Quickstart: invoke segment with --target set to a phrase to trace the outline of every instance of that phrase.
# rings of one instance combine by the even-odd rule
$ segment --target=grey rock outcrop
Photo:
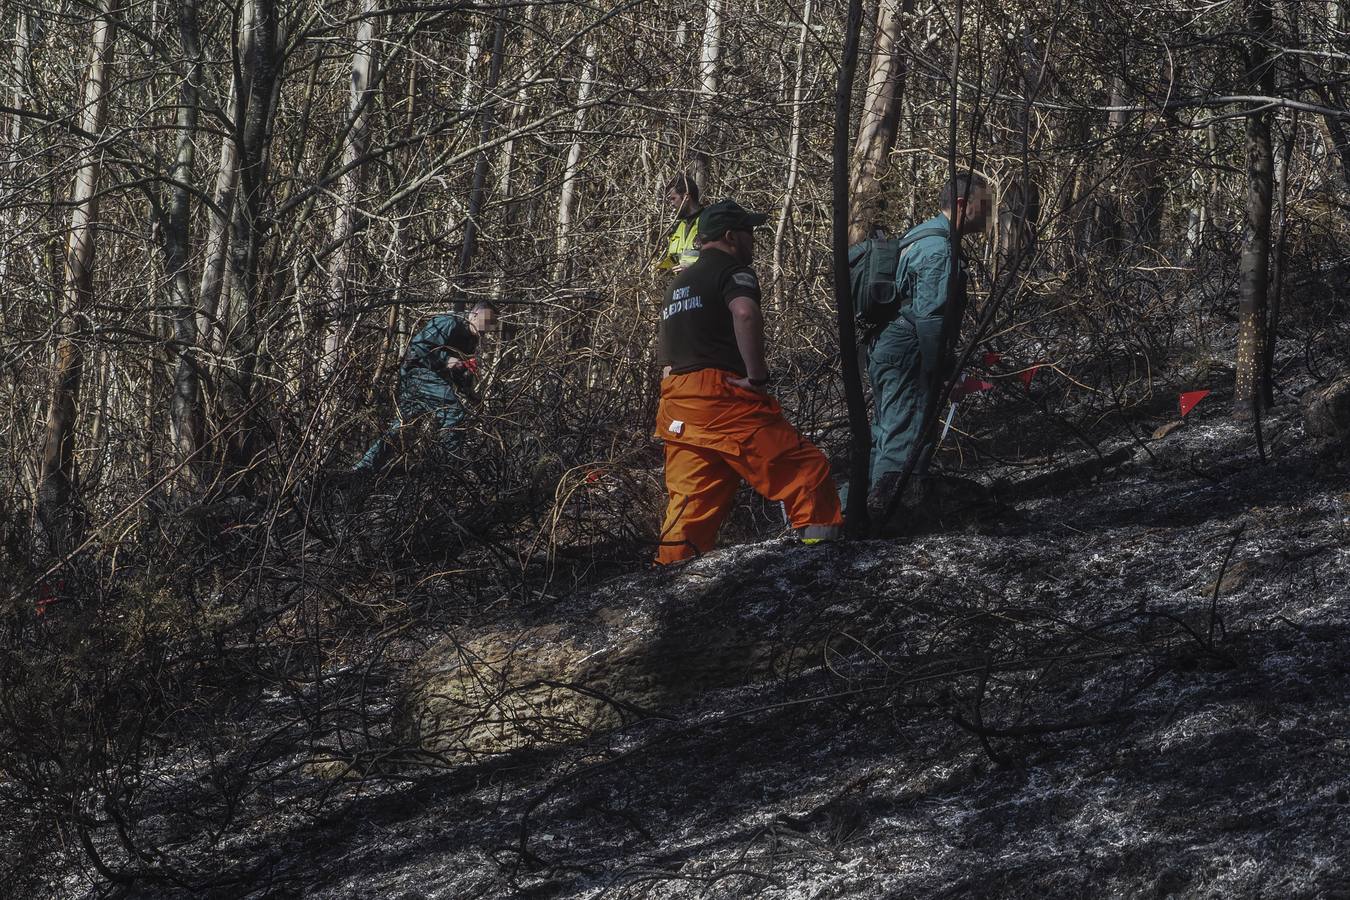
[[[790,673],[818,657],[831,632],[821,613],[831,605],[828,570],[831,551],[772,543],[730,549],[679,567],[654,584],[651,576],[615,580],[582,597],[564,618],[523,629],[488,630],[434,647],[413,671],[400,718],[401,738],[426,750],[445,755],[498,753],[578,740],[638,718],[662,714],[710,691],[744,685]],[[820,591],[796,589],[819,579]],[[774,587],[783,578],[795,588]]]
[[[1347,446],[1350,442],[1350,376],[1343,376],[1307,391],[1301,402],[1305,423],[1305,431],[1310,438],[1332,445]]]

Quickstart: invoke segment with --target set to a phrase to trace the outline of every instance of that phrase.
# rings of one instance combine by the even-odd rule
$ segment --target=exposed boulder
[[[524,747],[575,741],[639,717],[662,714],[712,690],[739,686],[785,674],[818,655],[832,631],[821,613],[832,604],[827,550],[771,544],[734,548],[679,567],[653,585],[652,576],[618,579],[595,590],[557,620],[523,629],[485,631],[462,640],[447,640],[426,655],[413,673],[400,720],[403,740],[439,754],[500,753]],[[783,578],[795,586],[819,580],[819,591],[775,587]]]
[[[1309,437],[1327,444],[1347,446],[1350,442],[1350,375],[1340,377],[1310,390],[1303,396],[1302,405],[1306,433]]]

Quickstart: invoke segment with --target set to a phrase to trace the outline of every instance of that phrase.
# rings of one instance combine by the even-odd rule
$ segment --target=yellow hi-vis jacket
[[[657,270],[663,272],[673,271],[677,267],[688,267],[699,257],[699,249],[695,246],[698,229],[698,214],[685,218],[678,219],[672,227],[667,248],[657,263]]]

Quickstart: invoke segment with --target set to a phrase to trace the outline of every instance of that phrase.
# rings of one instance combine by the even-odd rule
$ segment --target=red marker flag
[[[1184,417],[1202,400],[1210,394],[1211,390],[1201,390],[1182,393],[1179,398],[1179,403],[1180,415]]]
[[[64,590],[65,584],[64,579],[59,579],[54,583],[45,580],[38,585],[38,594],[35,606],[35,612],[38,617],[44,616],[48,607],[60,599],[60,592]]]
[[[1001,356],[999,353],[992,351],[986,351],[983,356],[983,362],[986,367],[992,367],[1001,361]]]
[[[950,396],[951,400],[955,401],[972,394],[993,389],[995,385],[991,382],[976,378],[967,375],[953,387]]]
[[[1036,372],[1041,366],[1041,364],[1035,364],[1019,373],[1019,377],[1025,387],[1029,388]]]

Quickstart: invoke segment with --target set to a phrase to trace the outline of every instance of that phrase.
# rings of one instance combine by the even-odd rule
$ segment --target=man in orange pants
[[[655,436],[665,441],[665,477],[669,500],[656,561],[665,565],[710,551],[742,478],[767,499],[784,502],[790,520],[805,543],[836,539],[843,533],[841,507],[825,456],[786,421],[779,405],[767,392],[770,379],[765,360],[759,284],[753,268],[753,228],[766,223],[767,215],[749,213],[730,199],[705,207],[697,224],[703,247],[697,260],[675,277],[668,290],[661,314],[658,361],[664,367]]]

